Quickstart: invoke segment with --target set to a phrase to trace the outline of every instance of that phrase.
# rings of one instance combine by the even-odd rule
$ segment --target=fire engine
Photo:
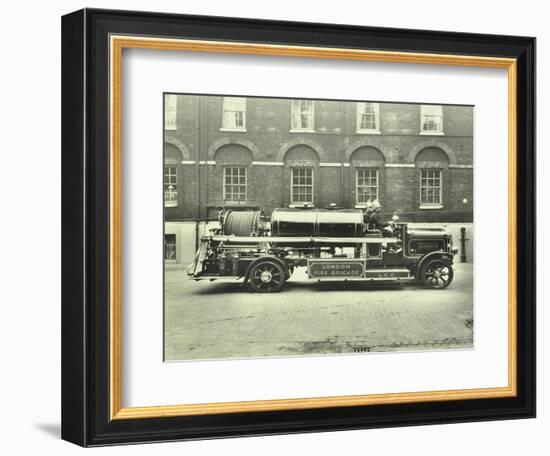
[[[323,281],[410,282],[423,284],[426,288],[441,289],[448,287],[453,279],[453,259],[457,251],[452,244],[452,236],[444,226],[413,227],[398,221],[399,217],[395,215],[390,222],[380,223],[371,210],[334,208],[316,209],[279,208],[274,210],[268,221],[261,210],[243,210],[222,209],[219,213],[219,227],[202,237],[195,259],[187,271],[189,278],[195,280],[243,279],[254,292],[279,292],[297,268],[306,268],[308,280]]]

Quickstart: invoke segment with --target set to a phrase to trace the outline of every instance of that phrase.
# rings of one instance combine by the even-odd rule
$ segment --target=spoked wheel
[[[285,281],[285,271],[279,264],[273,261],[266,260],[260,262],[253,266],[249,276],[249,280],[251,289],[256,292],[262,292],[267,293],[280,291]]]
[[[427,288],[442,289],[447,287],[452,282],[454,274],[451,264],[447,261],[439,259],[431,259],[425,264],[422,270],[422,281]]]

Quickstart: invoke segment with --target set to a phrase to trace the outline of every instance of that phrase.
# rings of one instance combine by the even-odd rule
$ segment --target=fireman
[[[383,227],[383,223],[381,217],[381,212],[382,208],[380,203],[378,199],[375,199],[372,204],[372,208],[371,223],[375,225],[377,229],[381,229]]]
[[[373,212],[373,204],[371,200],[369,199],[366,203],[364,217],[364,223],[368,230],[372,228],[368,225],[371,225],[371,219]]]
[[[387,222],[382,219],[382,207],[378,199],[375,199],[372,203],[372,211],[369,219],[369,223],[379,230],[385,235],[393,235],[393,229],[390,223]]]

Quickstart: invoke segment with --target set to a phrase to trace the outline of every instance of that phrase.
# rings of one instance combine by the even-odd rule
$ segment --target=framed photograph
[[[62,175],[63,179],[62,438],[83,446],[535,417],[535,84],[535,38],[87,9],[62,17]]]

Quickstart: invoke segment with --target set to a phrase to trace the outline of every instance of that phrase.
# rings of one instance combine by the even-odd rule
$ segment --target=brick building
[[[205,221],[216,217],[218,207],[262,209],[268,216],[275,207],[302,206],[325,207],[332,204],[344,208],[363,207],[368,200],[379,200],[388,219],[395,212],[405,222],[428,223],[434,222],[471,227],[473,220],[473,110],[471,106],[429,105],[316,100],[182,95],[166,94],[165,98],[164,165],[166,258],[181,262],[190,261],[197,238],[204,230]]]

